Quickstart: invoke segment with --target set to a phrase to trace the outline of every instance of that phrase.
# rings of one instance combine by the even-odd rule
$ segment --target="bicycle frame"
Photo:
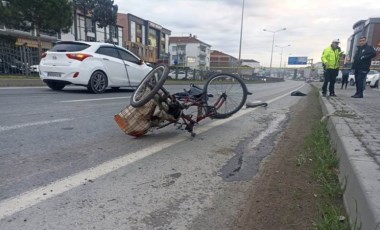
[[[225,102],[226,96],[225,94],[222,94],[212,106],[207,105],[207,98],[214,95],[206,95],[203,93],[199,95],[195,96],[190,94],[184,95],[180,93],[176,93],[168,96],[168,92],[164,89],[162,89],[165,95],[171,99],[174,103],[175,101],[179,102],[181,112],[179,117],[177,121],[169,121],[165,124],[158,127],[158,129],[162,128],[174,123],[181,125],[179,126],[186,125],[185,130],[191,133],[192,137],[196,135],[193,131],[194,125],[198,123],[208,117],[212,117],[216,110],[220,108],[223,104]],[[193,115],[185,114],[184,111],[192,107],[196,107],[197,113],[196,118],[193,118]],[[161,99],[166,97],[165,96],[161,96]],[[192,88],[197,86],[191,85]],[[182,123],[178,122],[180,119]]]

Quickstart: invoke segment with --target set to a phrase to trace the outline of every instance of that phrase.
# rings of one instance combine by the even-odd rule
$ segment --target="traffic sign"
[[[307,65],[308,58],[306,57],[288,57],[288,65]]]

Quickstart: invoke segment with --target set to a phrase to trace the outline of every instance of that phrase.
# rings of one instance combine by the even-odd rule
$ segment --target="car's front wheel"
[[[46,82],[47,86],[53,90],[58,90],[56,91],[62,90],[65,86],[67,84],[60,82]]]
[[[108,80],[106,75],[104,72],[100,71],[95,71],[91,76],[87,88],[91,93],[100,94],[104,92],[105,92],[106,89],[108,84]]]

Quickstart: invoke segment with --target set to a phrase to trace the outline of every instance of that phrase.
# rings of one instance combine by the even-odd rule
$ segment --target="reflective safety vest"
[[[326,67],[326,69],[339,69],[340,63],[340,58],[343,53],[338,49],[333,50],[331,46],[328,46],[323,52],[322,57],[322,61],[323,63]]]

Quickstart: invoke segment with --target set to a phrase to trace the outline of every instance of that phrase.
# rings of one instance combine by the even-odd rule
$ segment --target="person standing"
[[[345,62],[343,65],[342,72],[342,83],[341,88],[342,90],[344,86],[345,89],[347,89],[349,74],[351,69],[351,65],[350,58],[348,57],[346,57]]]
[[[329,95],[333,97],[335,97],[336,96],[335,91],[335,87],[336,77],[338,76],[340,63],[340,59],[343,53],[340,48],[339,45],[339,39],[334,39],[336,40],[333,40],[330,46],[325,49],[324,50],[322,54],[322,62],[325,68],[324,78],[324,82],[322,88],[322,95],[326,97],[327,90],[327,86],[329,86]]]
[[[354,56],[354,58],[352,68],[354,71],[356,87],[356,93],[352,96],[350,97],[355,98],[363,98],[363,93],[366,82],[366,78],[368,71],[369,73],[369,68],[371,64],[371,59],[375,57],[376,53],[375,49],[371,46],[367,44],[367,40],[365,36],[361,36],[359,39],[359,45],[357,46],[357,50]]]

